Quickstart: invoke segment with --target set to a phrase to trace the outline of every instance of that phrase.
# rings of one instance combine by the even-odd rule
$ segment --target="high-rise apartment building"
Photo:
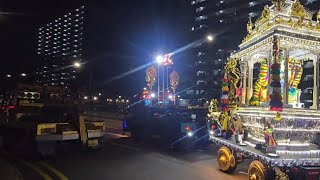
[[[69,86],[73,79],[75,79],[77,75],[77,69],[72,65],[76,62],[82,62],[84,55],[84,23],[85,13],[84,6],[80,7],[67,13],[62,16],[55,19],[43,26],[38,28],[38,45],[37,50],[38,56],[40,60],[40,64],[37,71],[37,84],[48,86]]]
[[[191,32],[193,35],[195,40],[206,37],[209,34],[215,35],[213,44],[203,43],[196,45],[193,52],[195,80],[194,82],[196,86],[193,92],[194,97],[198,99],[205,98],[219,98],[221,89],[220,85],[224,73],[223,68],[226,59],[233,50],[237,49],[237,45],[241,42],[241,38],[243,37],[246,30],[246,23],[250,17],[254,18],[260,14],[268,0],[253,1],[245,0],[222,0],[218,1],[208,0],[188,0],[192,8],[194,17]]]
[[[224,73],[223,67],[226,60],[233,51],[238,49],[238,46],[247,33],[246,25],[250,17],[253,22],[259,17],[265,5],[271,4],[271,0],[187,0],[191,7],[194,19],[190,30],[195,40],[203,38],[210,34],[215,36],[213,44],[203,43],[196,45],[193,51],[194,67],[194,84],[197,85],[193,91],[189,91],[198,99],[205,98],[219,98],[221,93],[221,83]],[[319,7],[320,1],[310,0],[302,0],[302,3],[309,9],[316,13],[316,11]]]

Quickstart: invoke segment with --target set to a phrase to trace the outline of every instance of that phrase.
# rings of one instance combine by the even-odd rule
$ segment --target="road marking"
[[[36,166],[30,163],[23,160],[21,160],[21,164],[22,163],[26,166],[32,169],[38,173],[43,179],[48,180],[53,180],[49,175]]]
[[[109,143],[112,145],[121,147],[134,150],[138,151],[142,151],[142,149],[128,146],[115,143]]]
[[[114,133],[110,133],[108,132],[105,134],[107,134],[120,137],[130,137],[126,135],[124,135]]]
[[[44,162],[37,162],[37,164],[38,164],[45,167],[55,174],[62,180],[69,180],[64,174],[55,168]]]

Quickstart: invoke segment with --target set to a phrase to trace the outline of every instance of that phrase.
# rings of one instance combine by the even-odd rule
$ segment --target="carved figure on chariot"
[[[226,63],[225,66],[225,78],[227,78],[229,82],[229,86],[228,99],[229,108],[234,109],[238,105],[239,99],[237,96],[238,84],[240,80],[240,77],[241,73],[238,67],[237,66],[237,60],[234,58],[229,58]]]

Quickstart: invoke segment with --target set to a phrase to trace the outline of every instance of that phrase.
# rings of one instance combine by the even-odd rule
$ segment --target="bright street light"
[[[208,35],[207,38],[207,40],[210,42],[214,40],[212,39],[214,39],[212,35]]]
[[[86,96],[84,96],[84,100],[87,100],[89,98]]]
[[[13,77],[9,74],[6,76],[9,78]]]
[[[81,67],[81,63],[77,62],[75,62],[74,65],[76,68],[80,68]]]
[[[24,73],[22,73],[21,76],[25,77],[27,75]]]
[[[95,96],[94,98],[93,96],[93,100],[95,100],[95,101],[99,99]]]
[[[164,61],[164,57],[162,55],[158,55],[157,57],[156,55],[156,60],[158,64],[162,64]]]

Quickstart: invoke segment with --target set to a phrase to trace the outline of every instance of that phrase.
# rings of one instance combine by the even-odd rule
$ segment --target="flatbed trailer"
[[[6,121],[0,121],[0,136],[3,136],[4,142],[4,147],[9,151],[21,155],[27,156],[38,153],[45,156],[54,154],[58,145],[63,144],[78,144],[82,147],[93,149],[99,148],[103,146],[102,140],[105,134],[105,121],[87,121],[81,114],[81,106],[71,101],[64,101],[62,89],[27,85],[22,85],[17,90],[12,92],[9,106]]]

